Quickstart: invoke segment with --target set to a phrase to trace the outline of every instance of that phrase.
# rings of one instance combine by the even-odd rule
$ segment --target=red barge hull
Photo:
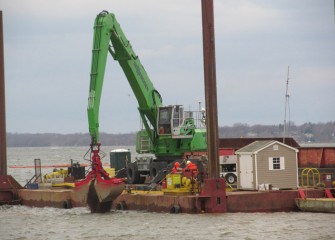
[[[206,206],[206,201],[208,201],[209,197],[197,195],[182,196],[168,195],[160,195],[140,193],[132,193],[124,192],[112,202],[112,209],[131,210],[142,210],[152,212],[172,212],[197,213],[212,212]],[[280,212],[299,211],[294,201],[298,196],[298,190],[281,190],[277,191],[259,192],[254,191],[226,192],[226,212]],[[18,194],[23,205],[37,207],[54,207],[58,208],[81,207],[87,206],[86,201],[80,197],[76,195],[74,191],[70,189],[38,189],[34,190],[30,189],[19,189]],[[324,190],[312,189],[307,192],[309,197],[317,198],[324,196]]]

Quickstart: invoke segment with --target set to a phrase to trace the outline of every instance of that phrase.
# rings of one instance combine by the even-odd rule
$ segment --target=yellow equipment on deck
[[[59,183],[64,181],[64,176],[65,178],[68,174],[68,170],[66,169],[54,169],[52,173],[46,174],[45,173],[43,182],[46,183],[55,183],[55,182]]]
[[[198,180],[197,182],[195,178],[189,178],[179,173],[175,173],[177,174],[170,174],[166,175],[166,188],[161,188],[165,195],[166,194],[172,194],[183,195],[195,193],[199,193],[199,185]]]

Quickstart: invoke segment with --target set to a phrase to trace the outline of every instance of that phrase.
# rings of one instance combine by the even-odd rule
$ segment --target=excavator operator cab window
[[[173,116],[173,126],[174,128],[176,127],[180,127],[178,126],[182,125],[183,117],[183,108],[180,106],[176,106],[174,107]]]
[[[159,135],[170,134],[174,137],[179,137],[181,134],[181,130],[183,123],[184,112],[183,107],[182,105],[173,105],[175,106],[160,107],[159,110],[158,123],[158,127]]]
[[[174,137],[180,137],[181,135],[181,130],[183,123],[183,112],[184,114],[183,106],[179,105],[175,105],[173,108],[173,118],[172,135]]]
[[[168,107],[163,107],[159,108],[158,125],[159,134],[171,134],[171,123],[172,111],[172,107],[170,106]]]

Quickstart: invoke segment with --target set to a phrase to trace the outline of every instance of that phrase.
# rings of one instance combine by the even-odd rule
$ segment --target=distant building
[[[304,144],[301,144],[301,146],[299,149],[298,160],[299,168],[313,167],[316,168],[335,168],[335,143],[308,143]]]

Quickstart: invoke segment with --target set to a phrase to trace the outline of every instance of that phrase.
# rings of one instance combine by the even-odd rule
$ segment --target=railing
[[[27,182],[24,187],[25,188],[31,184],[34,183],[40,183],[42,182],[41,167],[41,160],[39,159],[34,159],[35,172],[35,176],[34,174],[31,179],[28,181]]]
[[[205,111],[184,111],[184,118],[185,120],[190,119],[194,119],[194,123],[196,128],[206,128],[206,120]]]
[[[150,151],[151,143],[150,138],[147,136],[140,136],[140,145],[141,153],[146,153]]]
[[[315,187],[319,185],[320,185],[320,172],[315,168],[306,168],[302,170],[301,175],[301,186],[304,187]],[[310,186],[310,179],[312,179],[312,183]],[[314,181],[318,180],[318,182],[317,183]],[[306,183],[304,180],[305,177]]]

